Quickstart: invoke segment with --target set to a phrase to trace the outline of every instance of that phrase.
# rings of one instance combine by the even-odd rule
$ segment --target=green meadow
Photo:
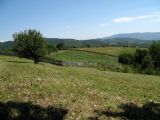
[[[88,63],[93,63],[97,64],[99,63],[107,65],[113,65],[118,64],[118,58],[116,57],[111,56],[107,55],[104,55],[96,53],[91,53],[82,51],[68,50],[64,50],[60,51],[54,54],[49,55],[49,57],[54,59],[66,61],[73,62],[82,62],[87,64]]]
[[[10,118],[15,118],[23,114],[22,119],[26,113],[27,114],[26,118],[31,119],[31,118],[40,119],[44,120],[52,117],[56,118],[60,120],[64,119],[67,120],[74,120],[78,119],[83,120],[92,120],[96,119],[100,120],[111,119],[115,120],[118,119],[130,119],[130,117],[135,118],[135,117],[139,118],[143,117],[139,114],[139,109],[142,113],[141,106],[149,102],[153,101],[160,102],[160,77],[156,76],[136,74],[122,73],[106,71],[100,71],[94,68],[70,67],[62,67],[45,63],[34,64],[33,61],[16,57],[0,56],[0,105],[1,103],[0,110],[1,108],[0,114],[3,118],[3,106],[8,108]],[[119,107],[121,104],[127,106],[127,110]],[[108,112],[103,115],[104,111],[111,111],[113,114],[107,114]],[[132,115],[129,117],[124,115],[126,111],[128,115]],[[118,113],[114,117],[113,113]],[[135,105],[140,106],[137,108]],[[50,113],[48,111],[51,109]],[[131,105],[128,103],[132,103]]]
[[[118,56],[119,54],[126,53],[133,54],[136,50],[136,48],[132,47],[99,47],[95,48],[77,48],[77,50],[85,51],[92,52],[100,53],[108,55]]]

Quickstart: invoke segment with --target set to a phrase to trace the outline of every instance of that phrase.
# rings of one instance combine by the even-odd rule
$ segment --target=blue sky
[[[160,0],[0,0],[0,41],[12,40],[12,34],[16,32],[22,31],[26,29],[35,29],[40,30],[42,34],[46,37],[70,38],[83,39],[96,38],[103,37],[119,33],[142,32],[160,32]]]

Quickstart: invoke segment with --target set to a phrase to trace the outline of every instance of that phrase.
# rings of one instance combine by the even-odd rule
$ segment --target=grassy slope
[[[95,52],[99,53],[110,54],[108,55],[113,55],[117,56],[122,53],[131,53],[131,54],[135,52],[136,50],[136,48],[126,47],[99,47],[97,48],[78,48],[78,50],[87,51]]]
[[[106,55],[97,54],[95,53],[91,53],[80,51],[64,50],[65,51],[61,51],[55,54],[49,56],[51,57],[58,60],[68,61],[75,62],[91,63],[102,63],[107,65],[111,65],[115,64],[113,65],[117,64],[117,60],[118,60],[117,58]]]
[[[113,108],[117,109],[117,105],[127,102],[134,102],[138,104],[144,103],[150,100],[160,101],[160,76],[151,76],[135,74],[131,74],[111,72],[105,72],[99,71],[95,69],[89,68],[83,68],[63,67],[42,63],[35,65],[32,61],[24,59],[20,59],[15,57],[8,57],[0,56],[0,102],[9,101],[29,101],[35,104],[38,104],[42,106],[49,106],[47,105],[59,106],[67,108],[69,111],[66,117],[68,120],[77,118],[81,119],[85,119],[89,117],[94,116],[94,110],[100,110],[104,109]]]

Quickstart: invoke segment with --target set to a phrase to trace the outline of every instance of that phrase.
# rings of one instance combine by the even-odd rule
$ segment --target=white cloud
[[[132,20],[133,20],[133,18],[125,17],[121,17],[123,18],[119,18],[113,19],[113,22],[118,22],[116,23],[123,22],[128,22]]]
[[[138,20],[148,18],[160,18],[160,13],[159,12],[155,12],[152,14],[147,15],[132,17],[122,17],[114,19],[112,21],[117,23],[128,22],[135,20]]]

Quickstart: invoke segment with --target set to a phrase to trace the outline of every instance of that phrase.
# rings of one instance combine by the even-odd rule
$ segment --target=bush
[[[57,44],[56,48],[59,50],[61,50],[65,49],[65,46],[63,42],[62,42],[58,44]]]
[[[118,59],[119,63],[126,64],[132,64],[133,62],[133,55],[129,54],[122,54],[120,55],[119,55]]]

